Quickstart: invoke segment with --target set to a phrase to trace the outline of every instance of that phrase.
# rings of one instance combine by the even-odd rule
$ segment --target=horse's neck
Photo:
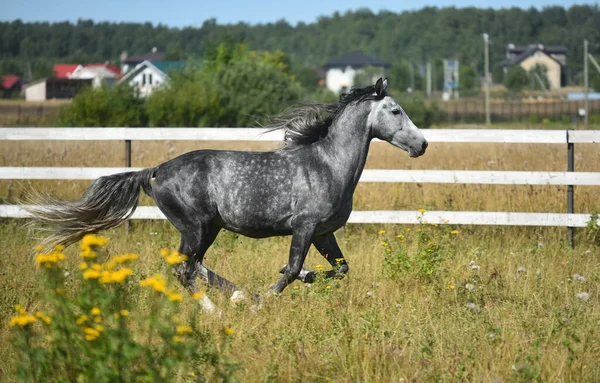
[[[324,142],[323,148],[327,153],[326,160],[333,169],[335,174],[343,180],[347,181],[354,191],[365,165],[368,153],[371,138],[366,128],[367,116],[344,116],[336,121],[330,129],[330,132]]]

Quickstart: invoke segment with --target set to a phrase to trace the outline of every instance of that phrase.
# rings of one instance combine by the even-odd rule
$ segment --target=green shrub
[[[145,111],[145,101],[137,96],[135,89],[125,84],[120,84],[113,87],[104,86],[97,89],[89,88],[85,89],[74,98],[72,103],[61,110],[59,118],[60,126],[77,127],[135,127],[146,126],[147,122],[147,117]]]
[[[194,325],[200,320],[192,320],[189,326],[180,315],[180,303],[185,297],[176,290],[169,288],[161,274],[141,280],[137,279],[130,265],[138,259],[136,253],[107,257],[101,249],[107,242],[103,237],[88,235],[82,241],[80,275],[67,281],[61,264],[65,257],[60,246],[49,252],[40,252],[34,257],[42,273],[46,288],[36,305],[42,310],[32,314],[20,305],[16,307],[17,314],[9,320],[13,331],[12,345],[16,351],[16,377],[21,381],[76,382],[110,382],[233,381],[236,365],[229,361],[213,343],[212,335]],[[186,259],[180,253],[168,251],[163,255],[168,264],[179,263]],[[150,300],[149,309],[143,313],[135,306],[133,297]],[[224,327],[221,341],[226,342],[233,331]]]

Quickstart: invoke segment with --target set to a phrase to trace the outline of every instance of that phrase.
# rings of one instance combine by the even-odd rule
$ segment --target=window
[[[146,85],[146,75],[145,72],[142,76],[142,86]]]
[[[149,81],[148,81],[151,86],[153,81],[152,74],[147,75],[149,76]]]

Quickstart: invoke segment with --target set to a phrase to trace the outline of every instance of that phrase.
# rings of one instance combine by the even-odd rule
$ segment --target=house
[[[153,90],[165,84],[169,78],[169,73],[182,69],[187,65],[187,61],[147,61],[147,60],[140,63],[124,75],[120,81],[138,89],[140,96],[145,97],[149,96]]]
[[[26,101],[43,101],[51,99],[71,99],[81,90],[92,85],[92,79],[73,79],[49,77],[51,78],[43,78],[29,83],[23,86],[25,93],[25,97]]]
[[[14,95],[18,95],[21,89],[21,82],[20,77],[16,76],[3,76],[0,78],[1,84],[0,84],[2,92],[0,97],[5,98],[10,98],[14,96]]]
[[[515,65],[520,65],[527,73],[537,65],[541,65],[545,66],[547,70],[546,74],[551,89],[558,89],[562,86],[566,85],[566,72],[565,74],[567,47],[561,46],[546,46],[542,44],[534,44],[523,46],[517,46],[513,44],[507,44],[505,59],[503,63],[504,73],[506,74],[510,66]]]
[[[385,70],[389,69],[391,65],[373,56],[367,55],[359,51],[355,51],[336,58],[325,64],[326,76],[325,82],[328,89],[334,92],[339,93],[349,89],[353,86],[355,75],[364,68],[369,67],[374,67],[382,69],[379,78],[384,76]]]
[[[115,65],[107,64],[89,64],[84,66],[79,66],[75,71],[70,74],[69,79],[76,79],[80,80],[85,79],[91,79],[93,88],[97,88],[103,85],[111,86],[115,85],[117,81],[121,76],[121,72]]]
[[[153,48],[151,52],[136,55],[132,56],[128,56],[125,50],[121,55],[121,72],[124,74],[128,72],[134,68],[138,65],[145,61],[155,62],[158,61],[163,61],[165,56],[165,52],[158,52],[157,48]]]
[[[83,67],[82,66],[81,64],[55,64],[53,68],[53,77],[56,78],[63,79],[67,79],[77,70]]]

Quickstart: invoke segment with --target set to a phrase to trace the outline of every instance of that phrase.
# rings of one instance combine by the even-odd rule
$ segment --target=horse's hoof
[[[247,296],[246,295],[243,291],[239,290],[235,290],[230,299],[231,303],[235,305],[239,303],[243,302],[247,300]]]
[[[217,315],[219,318],[222,314],[222,313],[214,303],[208,298],[206,294],[204,294],[199,300],[198,298],[198,302],[200,306],[205,313],[213,315]]]

